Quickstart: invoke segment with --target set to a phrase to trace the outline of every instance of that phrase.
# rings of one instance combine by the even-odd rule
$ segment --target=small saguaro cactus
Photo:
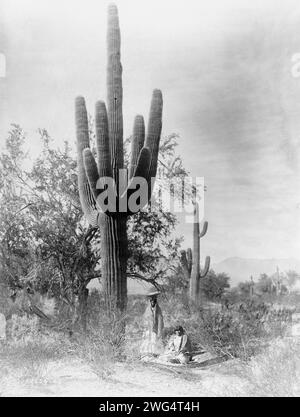
[[[203,225],[202,231],[200,233],[199,212],[199,207],[197,203],[195,203],[195,216],[193,226],[193,251],[189,247],[186,252],[184,249],[181,253],[181,263],[186,279],[189,280],[189,295],[192,300],[197,303],[199,302],[200,292],[200,279],[205,277],[209,271],[210,263],[210,257],[206,256],[204,268],[201,272],[200,263],[200,239],[206,235],[208,228],[208,223],[206,220]]]
[[[128,172],[124,167],[123,130],[122,99],[123,95],[122,86],[122,66],[120,60],[120,33],[117,7],[112,3],[108,8],[107,55],[107,111],[104,101],[97,101],[95,111],[95,124],[97,147],[97,164],[92,152],[89,147],[89,133],[87,112],[84,97],[76,97],[75,112],[77,139],[78,174],[79,193],[82,209],[89,223],[100,228],[101,238],[101,274],[104,280],[108,308],[122,311],[126,308],[127,296],[127,280],[126,273],[128,256],[127,251],[127,217],[135,212],[128,205],[129,199],[135,189],[135,180],[142,178],[147,183],[146,205],[151,196],[153,181],[156,175],[159,145],[162,125],[162,94],[160,90],[154,90],[151,104],[147,135],[145,139],[144,119],[141,115],[136,116],[134,123],[130,164]],[[115,204],[106,207],[105,202],[107,187],[107,178],[113,180],[115,187]],[[122,190],[119,186],[120,181],[124,182],[124,178],[126,183]]]

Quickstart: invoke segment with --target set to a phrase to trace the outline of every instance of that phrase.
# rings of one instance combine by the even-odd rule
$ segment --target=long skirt
[[[157,356],[163,353],[164,352],[164,348],[163,343],[161,338],[158,338],[156,333],[155,332],[151,332],[148,330],[144,332],[141,345],[140,348],[141,357],[144,358],[153,356]]]

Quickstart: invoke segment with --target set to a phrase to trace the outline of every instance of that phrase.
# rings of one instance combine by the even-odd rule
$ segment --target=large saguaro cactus
[[[151,179],[156,176],[158,154],[162,123],[162,95],[160,90],[154,90],[151,104],[147,135],[145,140],[145,130],[143,116],[136,116],[134,123],[130,165],[128,172],[124,170],[123,129],[122,100],[123,96],[122,83],[122,67],[120,59],[120,33],[117,7],[112,3],[108,8],[107,55],[107,110],[104,102],[100,101],[96,103],[95,114],[95,124],[97,147],[97,164],[92,152],[89,147],[89,138],[88,119],[84,97],[77,97],[75,105],[75,112],[77,139],[78,173],[79,194],[83,212],[90,223],[99,227],[101,235],[101,274],[104,279],[108,305],[108,309],[116,309],[122,311],[126,308],[127,296],[127,285],[126,272],[128,255],[127,250],[127,216],[135,212],[129,209],[124,210],[124,197],[127,208],[128,200],[133,191],[134,180],[142,177],[148,185],[147,199],[151,196]],[[116,195],[116,203],[114,207],[105,207],[101,195],[105,194],[106,189],[104,184],[107,178],[114,180]],[[119,189],[120,178],[124,179],[124,171],[127,183],[122,193]]]
[[[202,231],[200,233],[199,212],[199,207],[197,203],[195,205],[195,216],[193,226],[193,252],[190,248],[186,251],[181,251],[181,262],[185,277],[189,279],[189,293],[190,299],[197,303],[199,302],[200,294],[200,279],[205,277],[209,271],[210,263],[210,257],[206,256],[204,268],[201,272],[200,263],[200,239],[206,235],[208,228],[208,223],[206,220],[203,225]]]

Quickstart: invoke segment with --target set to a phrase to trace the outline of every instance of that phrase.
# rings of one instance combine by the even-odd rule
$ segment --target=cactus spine
[[[95,117],[95,124],[97,147],[97,164],[89,147],[88,120],[84,97],[77,97],[75,104],[75,115],[77,138],[78,179],[80,201],[84,213],[90,224],[100,227],[101,234],[101,272],[104,279],[108,308],[122,311],[126,308],[127,298],[127,283],[126,272],[128,255],[127,250],[127,216],[134,212],[120,210],[121,202],[124,196],[128,199],[134,190],[129,189],[130,181],[138,177],[143,177],[149,185],[156,174],[158,153],[162,124],[162,95],[160,90],[154,90],[151,103],[147,137],[145,141],[145,130],[143,117],[138,115],[135,119],[129,171],[127,175],[129,182],[124,194],[120,195],[118,186],[120,170],[124,172],[123,125],[122,102],[123,98],[122,81],[122,67],[120,59],[120,50],[121,40],[117,7],[112,3],[108,9],[107,52],[107,110],[104,102],[100,101],[96,102]],[[113,178],[118,191],[115,210],[107,210],[101,203],[101,199],[98,198],[104,189],[101,185],[101,180],[105,177]],[[151,190],[148,194],[148,200],[151,196]]]
[[[208,223],[206,220],[203,225],[202,231],[200,233],[199,211],[199,207],[197,203],[195,203],[195,207],[193,229],[193,251],[189,247],[187,251],[181,251],[181,263],[185,276],[189,281],[189,293],[190,299],[197,303],[199,302],[200,294],[200,279],[205,277],[209,271],[210,265],[210,257],[206,256],[204,268],[201,272],[200,263],[200,239],[206,235],[208,228]]]

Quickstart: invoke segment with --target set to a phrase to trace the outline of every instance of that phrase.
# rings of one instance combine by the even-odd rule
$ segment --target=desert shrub
[[[217,301],[221,300],[224,294],[230,287],[229,283],[230,277],[225,273],[215,273],[211,268],[208,273],[205,277],[201,279],[200,284],[200,289],[206,298],[208,300]]]
[[[215,353],[219,355],[224,355],[248,361],[254,355],[260,352],[267,342],[276,337],[283,337],[286,333],[287,328],[289,324],[289,315],[282,309],[278,311],[271,306],[264,303],[247,300],[242,303],[238,303],[233,305],[228,309],[221,305],[213,306],[215,308],[200,308],[189,303],[186,295],[172,295],[166,299],[160,302],[163,311],[165,323],[165,338],[167,339],[174,330],[174,327],[179,324],[182,325],[191,338],[193,349],[196,351],[204,349]]]
[[[217,353],[221,353],[248,361],[254,355],[260,352],[271,339],[278,337],[283,337],[286,333],[289,323],[289,316],[285,310],[276,311],[271,306],[264,303],[256,303],[252,301],[248,301],[241,304],[237,304],[234,309],[213,313],[202,313],[202,328],[204,331],[205,338]]]
[[[201,336],[203,337],[202,345],[205,344],[206,349],[210,349],[215,351],[218,354],[226,355],[232,357],[238,357],[244,360],[246,360],[258,351],[260,345],[260,341],[263,335],[263,325],[260,319],[253,315],[252,317],[246,316],[240,313],[218,313],[203,313],[201,319]]]
[[[62,352],[60,348],[61,342],[59,346],[54,342],[49,340],[48,342],[44,341],[43,342],[27,341],[26,344],[20,344],[14,345],[10,344],[3,346],[0,350],[1,359],[12,372],[17,373],[19,378],[29,380],[34,383],[43,383],[46,379],[48,371],[48,367],[51,362],[61,358],[62,356]]]
[[[39,334],[39,321],[38,317],[34,316],[29,316],[25,315],[21,316],[14,314],[8,322],[7,330],[8,336],[10,343],[15,345],[19,344],[20,345],[24,345],[28,343],[28,342],[37,341]]]
[[[28,345],[33,346],[53,346],[57,352],[66,353],[70,346],[68,339],[63,336],[62,334],[55,331],[46,323],[42,322],[37,316],[29,316],[25,314],[21,316],[13,315],[7,324],[7,344],[15,348],[17,346],[23,347]]]
[[[57,302],[55,298],[53,297],[49,298],[51,297],[42,296],[41,299],[41,309],[45,315],[46,314],[49,317],[54,317],[56,312],[57,306]]]
[[[51,325],[54,331],[60,332],[71,335],[73,326],[72,325],[74,311],[71,305],[68,304],[62,300],[58,300],[56,304],[56,307],[54,317],[51,318]]]
[[[0,313],[4,314],[7,317],[9,315],[10,305],[11,304],[9,296],[9,287],[0,281]]]
[[[105,301],[103,295],[98,290],[94,290],[88,300],[88,316],[87,337],[91,337],[97,333],[99,338],[101,339],[103,343],[112,353],[115,358],[120,355],[124,341],[124,333],[125,325],[129,314],[120,314],[117,312],[107,312],[105,306]]]
[[[48,367],[50,363],[71,354],[72,352],[72,347],[69,341],[60,334],[46,326],[35,316],[29,316],[25,315],[21,316],[13,315],[8,322],[8,335],[7,342],[0,347],[0,357],[3,369],[8,368],[21,379],[25,379],[29,383],[43,383],[47,381]]]
[[[105,309],[105,302],[104,297],[102,293],[96,289],[94,289],[90,291],[88,299],[87,309],[88,321],[93,325],[97,325],[98,321],[99,321],[99,317],[101,317],[102,313]]]
[[[139,359],[140,355],[140,348],[143,332],[143,322],[142,317],[146,308],[146,304],[145,297],[136,295],[134,296],[130,296],[128,300],[127,318],[126,323],[126,328],[124,348],[124,354],[126,357],[127,361],[134,362]]]
[[[103,309],[97,314],[94,312],[89,318],[87,329],[86,333],[77,333],[72,341],[76,353],[82,360],[87,361],[95,373],[101,377],[104,378],[110,377],[113,371],[113,366],[116,361],[124,360],[125,338],[126,338],[124,330],[125,329],[126,315],[122,316],[116,313],[109,314]]]
[[[139,357],[139,347],[141,339],[142,329],[141,315],[143,314],[145,307],[145,300],[142,296],[129,297],[128,308],[126,315],[108,314],[105,309],[105,301],[103,295],[97,290],[92,290],[89,295],[88,299],[87,314],[87,328],[85,333],[81,328],[72,326],[72,309],[65,303],[60,303],[58,308],[56,317],[52,322],[51,326],[57,331],[64,331],[71,336],[70,341],[76,354],[83,360],[89,363],[94,371],[104,377],[111,375],[114,362],[122,360],[126,357],[128,361],[135,360]]]

